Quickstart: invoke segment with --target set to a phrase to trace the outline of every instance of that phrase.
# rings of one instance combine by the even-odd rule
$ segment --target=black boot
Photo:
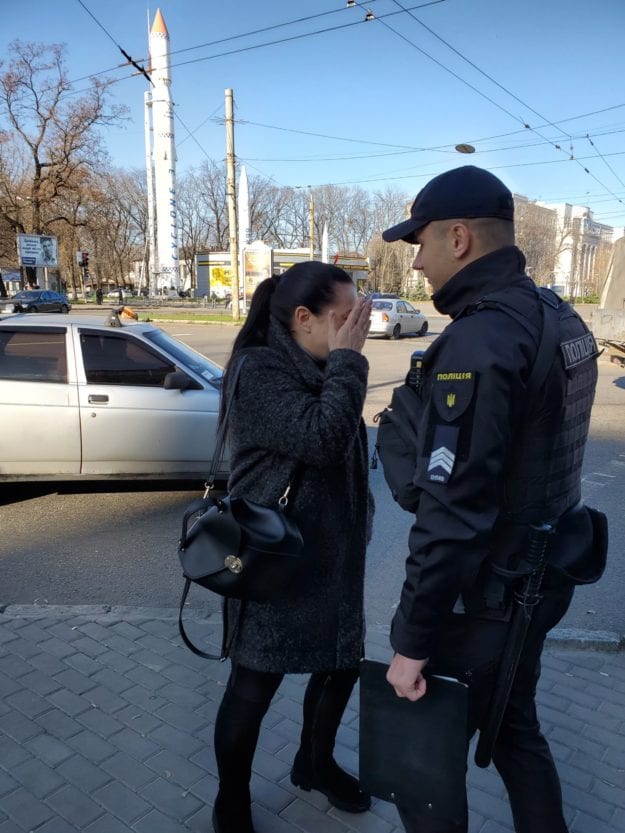
[[[369,809],[371,805],[370,796],[361,790],[358,780],[339,767],[333,757],[336,734],[343,714],[358,675],[357,669],[345,671],[337,671],[330,674],[315,674],[311,676],[304,700],[304,722],[299,750],[295,757],[291,773],[291,782],[305,791],[316,789],[323,793],[334,806],[346,812],[361,813]]]
[[[217,717],[215,727],[215,751],[219,775],[219,791],[215,801],[212,819],[215,833],[254,833],[251,812],[251,802],[249,786],[252,762],[256,747],[261,723],[269,704],[253,702],[237,696],[228,688],[225,693]]]

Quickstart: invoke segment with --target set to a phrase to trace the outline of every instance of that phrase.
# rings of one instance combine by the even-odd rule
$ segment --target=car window
[[[407,312],[412,313],[416,313],[416,311],[414,307],[409,303],[408,302],[404,302]]]
[[[372,305],[372,309],[377,310],[392,310],[392,303],[388,301],[374,301]]]
[[[223,369],[212,362],[207,358],[194,350],[186,344],[158,329],[143,332],[144,337],[163,349],[182,365],[189,368],[209,382],[218,385],[223,375]]]
[[[103,334],[93,334],[81,333],[80,341],[86,377],[88,384],[100,384],[162,387],[167,374],[175,371],[175,367],[131,337]]]
[[[406,307],[404,303],[405,302],[399,301],[396,304],[396,310],[398,313],[402,313],[406,312]]]
[[[0,332],[0,379],[48,383],[67,383],[66,335],[63,328],[36,332],[20,328],[12,330],[2,328]]]

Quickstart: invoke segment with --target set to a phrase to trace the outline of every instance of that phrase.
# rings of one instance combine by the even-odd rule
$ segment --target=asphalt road
[[[182,584],[176,551],[181,516],[186,504],[197,497],[200,484],[99,483],[95,484],[2,486],[0,492],[0,604],[88,604],[177,606]],[[625,370],[601,360],[600,379],[584,468],[584,496],[588,502],[609,514],[611,538],[609,563],[605,578],[597,585],[579,589],[563,625],[625,634],[625,606],[622,601],[625,568],[622,555],[625,530],[623,499],[625,480]],[[374,535],[369,552],[366,595],[367,616],[370,624],[388,624],[401,588],[410,516],[396,506],[389,495],[380,469],[371,472],[371,482],[377,505]],[[412,350],[426,346],[444,327],[448,320],[431,314],[432,308],[424,305],[430,321],[430,332],[425,339],[406,337],[397,342],[370,338],[364,348],[371,367],[365,414],[372,444],[374,440],[373,415],[387,405],[393,387],[403,379]],[[230,326],[171,323],[164,328],[221,364],[226,360],[236,330]],[[217,602],[197,589],[190,600],[194,606],[206,606],[208,614],[217,612]]]

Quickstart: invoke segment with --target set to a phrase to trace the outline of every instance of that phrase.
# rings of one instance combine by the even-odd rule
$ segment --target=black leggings
[[[249,795],[249,784],[252,763],[262,721],[283,678],[284,674],[256,671],[234,663],[215,724],[215,748],[220,780],[220,793],[227,798],[240,801],[245,794]],[[300,748],[305,755],[318,754],[326,760],[331,759],[336,731],[358,675],[358,668],[316,673],[311,675],[304,698],[302,734]]]
[[[233,663],[231,672],[227,685],[227,690],[239,698],[260,705],[265,705],[267,709],[284,677],[282,673],[258,671]],[[304,722],[307,716],[307,708],[317,702],[323,688],[327,686],[335,693],[338,699],[347,701],[359,676],[359,668],[353,668],[311,673],[304,701]]]

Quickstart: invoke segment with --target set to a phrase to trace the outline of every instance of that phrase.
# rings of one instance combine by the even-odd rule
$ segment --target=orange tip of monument
[[[168,37],[168,31],[163,17],[159,8],[156,13],[151,30],[151,34],[160,34],[164,35]]]

